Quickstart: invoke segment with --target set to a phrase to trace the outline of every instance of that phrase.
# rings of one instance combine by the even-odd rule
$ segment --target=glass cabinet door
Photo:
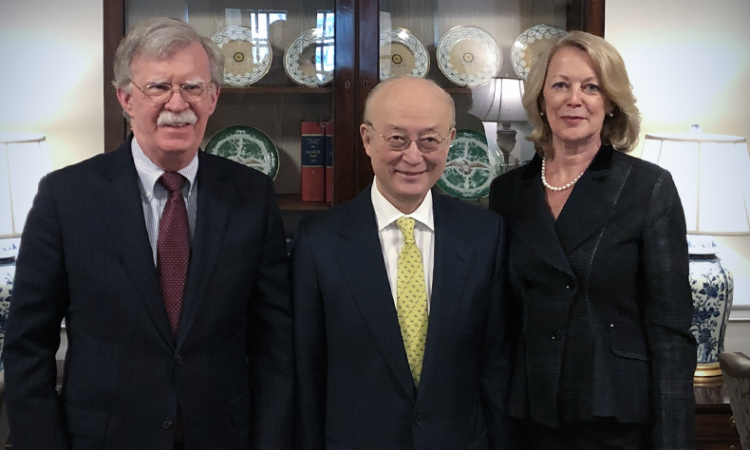
[[[124,5],[126,29],[149,17],[164,16],[180,18],[189,24],[200,34],[210,38],[220,46],[226,58],[224,78],[216,110],[208,123],[202,147],[207,152],[221,155],[258,169],[273,177],[281,208],[291,210],[325,209],[332,200],[329,186],[327,202],[325,196],[326,130],[331,133],[333,129],[334,30],[335,26],[334,0],[283,1],[223,0],[127,0]]]
[[[524,139],[531,130],[520,102],[524,80],[532,62],[550,39],[569,29],[591,27],[592,4],[604,2],[560,0],[524,0],[508,1],[486,0],[412,0],[408,1],[380,0],[378,4],[363,2],[363,14],[377,18],[361,27],[359,54],[361,72],[359,76],[373,84],[393,76],[406,75],[432,79],[448,91],[455,101],[457,137],[451,147],[445,173],[437,185],[448,194],[471,201],[485,202],[491,179],[531,159],[534,153],[533,145]],[[367,175],[363,169],[360,179],[367,182]]]
[[[534,148],[524,139],[529,125],[515,115],[499,116],[497,98],[507,99],[514,79],[520,79],[518,65],[533,55],[540,40],[555,30],[583,29],[603,36],[604,0],[379,0],[103,0],[104,32],[104,59],[105,145],[109,150],[117,147],[128,131],[110,81],[115,50],[127,28],[148,17],[167,16],[183,19],[203,35],[221,40],[230,75],[222,89],[216,112],[209,121],[203,147],[210,146],[212,137],[231,127],[250,132],[255,139],[268,138],[278,153],[278,172],[274,180],[281,208],[294,217],[352,199],[372,182],[373,173],[358,134],[366,96],[382,77],[407,73],[434,79],[451,94],[457,106],[457,128],[466,132],[461,135],[473,142],[484,137],[488,151],[498,162],[494,172],[462,165],[462,160],[450,165],[454,184],[476,185],[530,158]],[[323,201],[302,201],[303,180],[302,123],[327,123],[325,134],[334,129],[332,168],[327,169],[328,198]],[[513,51],[520,41],[525,46],[520,56]]]

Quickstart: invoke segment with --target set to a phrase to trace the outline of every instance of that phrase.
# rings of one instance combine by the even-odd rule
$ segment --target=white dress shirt
[[[422,257],[424,269],[424,277],[426,284],[428,313],[429,312],[434,262],[434,243],[435,239],[432,195],[429,190],[419,207],[411,214],[403,214],[384,197],[377,188],[377,179],[374,180],[371,191],[371,199],[375,212],[382,252],[394,302],[397,306],[397,263],[399,254],[404,243],[403,235],[396,225],[396,220],[403,216],[415,218],[415,240]]]
[[[169,195],[166,189],[157,181],[165,171],[160,168],[146,156],[134,136],[131,146],[132,155],[139,178],[139,187],[145,223],[153,254],[155,267],[157,263],[157,245],[159,233],[159,222]],[[198,167],[198,157],[197,152],[189,164],[178,172],[187,179],[188,183],[183,183],[182,190],[183,197],[187,208],[191,240],[194,235],[197,206],[197,191],[196,178]]]

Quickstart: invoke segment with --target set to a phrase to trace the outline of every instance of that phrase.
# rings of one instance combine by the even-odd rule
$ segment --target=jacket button
[[[576,286],[576,281],[574,280],[572,280],[567,283],[566,288],[568,290],[574,290]]]
[[[562,331],[558,329],[558,330],[555,331],[552,336],[552,340],[558,340],[556,341],[562,340],[563,336]]]
[[[417,415],[416,415],[414,420],[415,424],[419,426],[423,425],[425,421],[424,417],[420,414],[419,414]]]
[[[172,420],[168,418],[165,418],[163,424],[164,429],[170,430],[173,426],[174,425]]]
[[[180,354],[177,354],[174,359],[174,363],[177,365],[182,365],[183,361],[183,359]]]

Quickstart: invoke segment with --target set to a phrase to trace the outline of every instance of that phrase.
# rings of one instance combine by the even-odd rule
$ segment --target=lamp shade
[[[0,132],[0,238],[15,237],[20,236],[37,190],[40,179],[51,170],[51,164],[46,145],[45,135],[34,133],[8,132]]]
[[[671,133],[647,134],[643,148],[642,159],[653,162],[670,171],[680,196],[685,213],[688,233],[695,234],[724,235],[750,235],[750,161],[746,138],[736,136],[703,134],[697,131],[688,133]]]
[[[523,80],[510,78],[494,78],[489,84],[475,88],[472,92],[472,107],[469,113],[481,119],[482,121],[503,123],[528,121],[522,102],[524,90]]]

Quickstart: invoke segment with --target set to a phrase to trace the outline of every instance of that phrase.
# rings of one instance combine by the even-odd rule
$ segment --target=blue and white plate
[[[258,81],[267,74],[271,66],[273,52],[267,40],[253,37],[251,28],[236,25],[222,28],[215,33],[211,39],[220,47],[226,58],[223,83],[229,86],[240,87],[248,86]]]
[[[429,54],[423,44],[409,30],[399,27],[380,31],[380,50],[379,77],[381,81],[396,76],[410,76],[420,78],[424,78],[429,71],[430,61]]]
[[[518,76],[525,80],[533,64],[543,52],[547,50],[552,40],[558,36],[567,34],[566,31],[555,26],[542,24],[534,26],[526,30],[517,38],[512,47],[511,53],[513,69]]]
[[[460,86],[472,87],[487,84],[497,74],[502,62],[502,54],[495,41],[487,32],[477,27],[463,26],[458,26],[451,29],[442,36],[437,47],[437,61],[439,69],[452,82]]]
[[[313,28],[303,32],[296,37],[285,52],[283,60],[285,72],[295,82],[303,86],[316,87],[325,85],[333,81],[334,59],[334,37],[324,35],[321,29]]]

